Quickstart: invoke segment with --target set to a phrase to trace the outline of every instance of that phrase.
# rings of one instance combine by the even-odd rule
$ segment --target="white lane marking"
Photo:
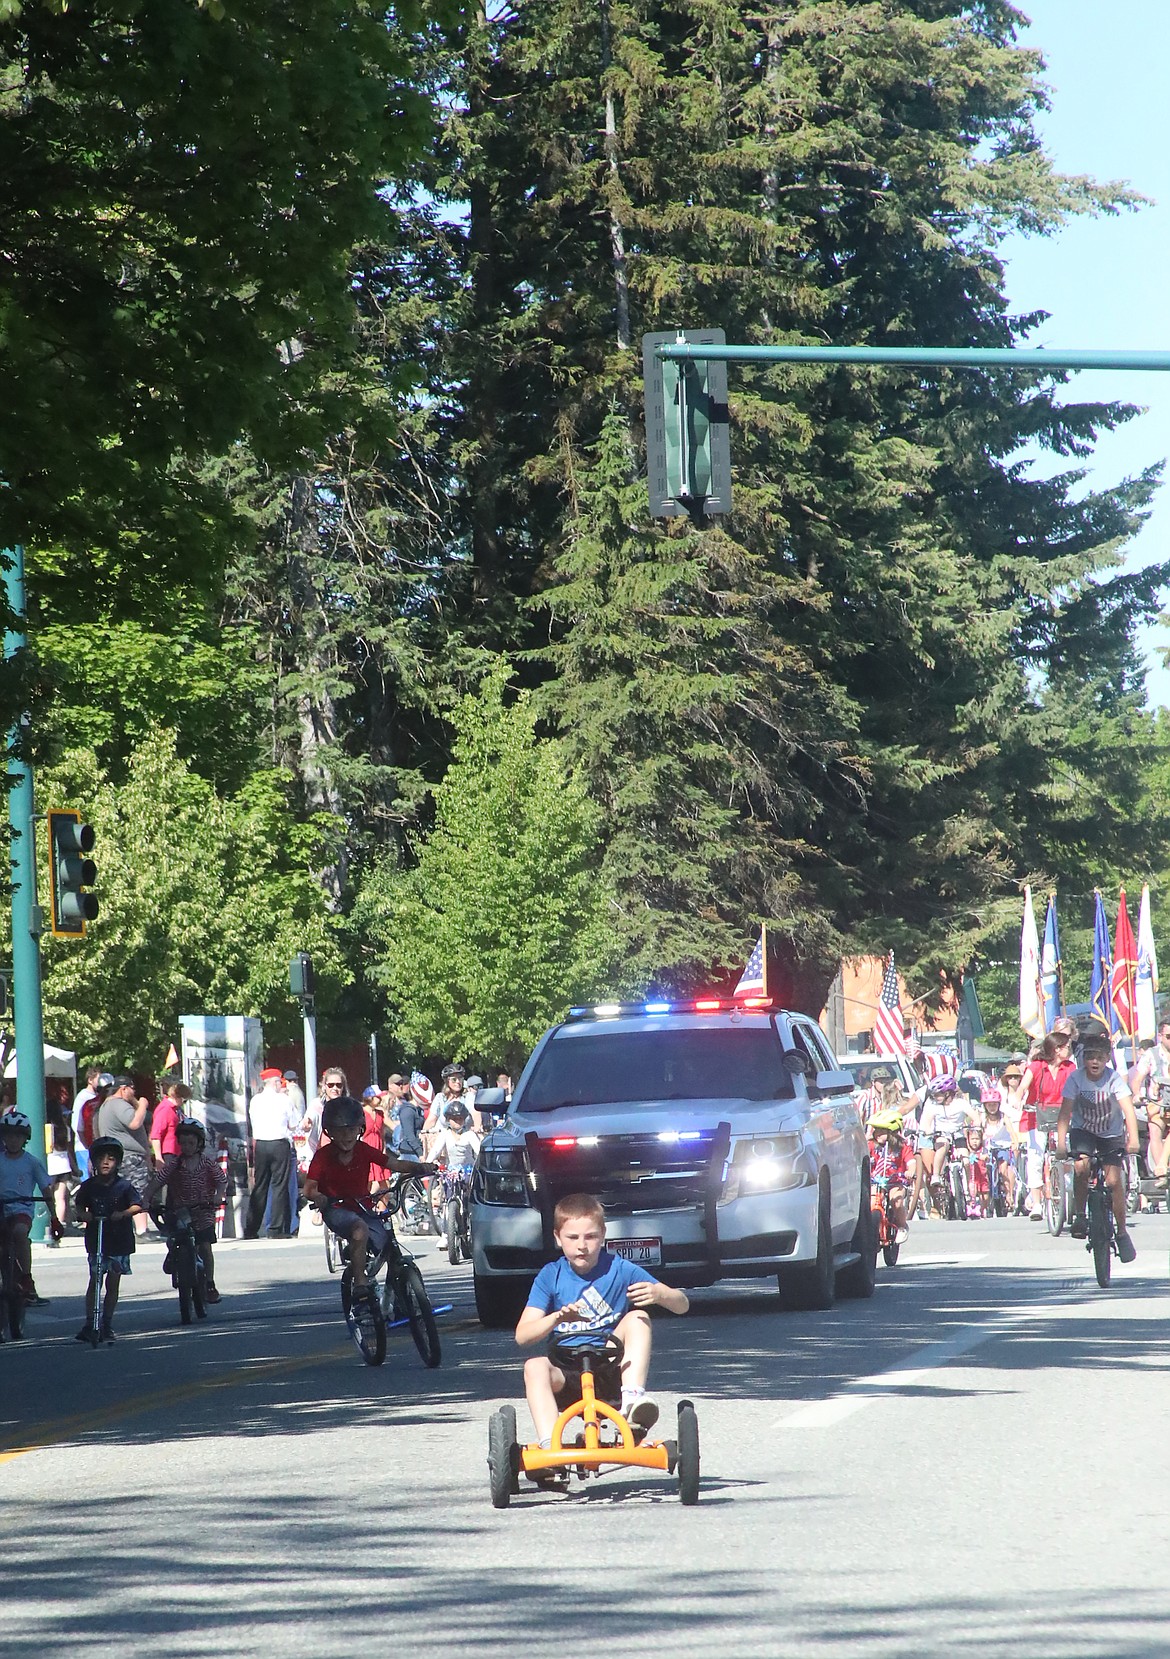
[[[902,1363],[885,1371],[851,1381],[837,1394],[805,1405],[771,1426],[782,1429],[823,1428],[847,1418],[875,1400],[888,1397],[922,1378],[925,1374],[978,1347],[1015,1326],[1034,1321],[1041,1316],[1041,1309],[1030,1308],[981,1324],[974,1325],[945,1340],[925,1346],[912,1355],[909,1363]]]
[[[959,1265],[977,1262],[985,1259],[990,1252],[969,1253],[909,1255],[901,1258],[899,1265],[905,1267],[944,1265]]]

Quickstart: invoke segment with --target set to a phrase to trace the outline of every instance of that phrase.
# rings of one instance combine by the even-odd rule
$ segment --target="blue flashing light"
[[[648,1002],[643,1005],[643,1012],[647,1014],[652,1014],[669,1013],[672,1008],[672,1003],[665,1001],[659,1002]]]
[[[695,1141],[703,1138],[701,1131],[684,1131],[679,1133],[678,1138],[681,1141]]]

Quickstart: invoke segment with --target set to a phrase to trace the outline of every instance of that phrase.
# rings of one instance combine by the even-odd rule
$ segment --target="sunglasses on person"
[[[328,1090],[343,1091],[344,1085],[338,1081],[329,1081],[324,1084],[324,1090]]]

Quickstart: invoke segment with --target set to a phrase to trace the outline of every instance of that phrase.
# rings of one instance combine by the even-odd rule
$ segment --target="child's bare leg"
[[[357,1222],[349,1233],[350,1259],[353,1269],[353,1291],[365,1291],[367,1278],[367,1250],[369,1235],[367,1226],[362,1222]]]
[[[524,1373],[526,1398],[538,1442],[549,1440],[559,1413],[555,1395],[565,1384],[564,1374],[545,1357],[534,1357],[525,1362]]]
[[[625,1352],[621,1368],[623,1391],[644,1389],[648,1375],[652,1348],[651,1322],[648,1314],[640,1310],[629,1310],[615,1327],[615,1334],[624,1344]]]
[[[105,1283],[105,1294],[103,1303],[102,1318],[103,1324],[111,1324],[119,1297],[121,1273],[112,1269],[107,1272]],[[89,1316],[92,1317],[92,1309]]]

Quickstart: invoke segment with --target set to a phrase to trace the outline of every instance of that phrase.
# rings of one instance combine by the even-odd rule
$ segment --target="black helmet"
[[[332,1137],[339,1129],[348,1127],[363,1129],[365,1125],[365,1117],[361,1103],[347,1093],[325,1102],[322,1112],[321,1125],[324,1133]]]
[[[30,1137],[32,1130],[31,1122],[27,1116],[15,1108],[10,1108],[0,1115],[0,1133],[13,1132],[21,1134],[26,1143]]]
[[[460,1063],[451,1063],[442,1068],[441,1078],[444,1082],[453,1077],[466,1078],[465,1068]]]
[[[176,1131],[177,1138],[186,1134],[196,1136],[199,1143],[199,1150],[203,1151],[206,1147],[207,1137],[204,1125],[196,1119],[190,1118],[185,1118],[179,1122]]]
[[[114,1156],[117,1166],[121,1165],[124,1154],[124,1147],[117,1139],[111,1136],[99,1136],[92,1142],[89,1151],[91,1163],[96,1163],[97,1159],[103,1155],[110,1154]]]
[[[447,1122],[467,1122],[470,1118],[470,1114],[466,1106],[461,1099],[457,1099],[454,1103],[447,1108],[445,1114]]]

